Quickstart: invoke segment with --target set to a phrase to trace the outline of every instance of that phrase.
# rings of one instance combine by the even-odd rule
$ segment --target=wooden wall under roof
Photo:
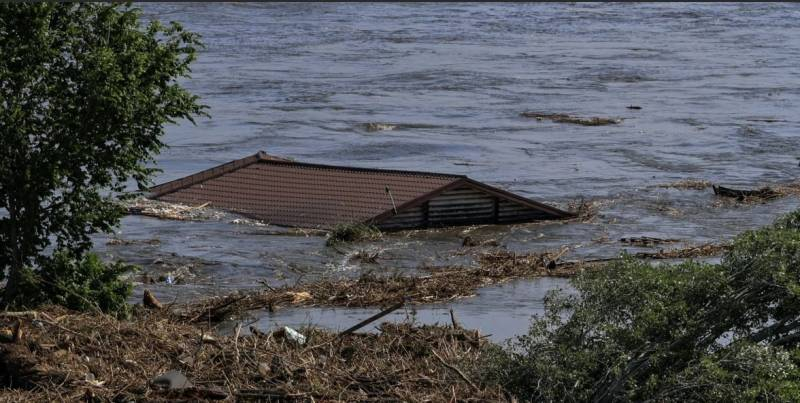
[[[553,218],[552,214],[505,199],[501,199],[483,191],[469,186],[466,186],[447,191],[419,206],[403,210],[396,215],[378,224],[378,227],[384,230],[392,230],[460,225],[487,224],[495,223],[500,224],[531,221]]]

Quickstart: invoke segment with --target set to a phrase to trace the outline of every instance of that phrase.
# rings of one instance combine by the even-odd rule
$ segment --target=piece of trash
[[[287,326],[286,325],[272,334],[276,336],[281,336],[288,340],[293,342],[301,346],[306,343],[306,337],[302,334],[291,328]]]
[[[158,388],[164,390],[179,390],[194,387],[193,383],[183,374],[181,372],[174,370],[170,370],[152,379],[150,384]]]
[[[173,285],[175,282],[175,278],[171,275],[167,275],[167,276],[165,280],[166,284],[171,285]]]

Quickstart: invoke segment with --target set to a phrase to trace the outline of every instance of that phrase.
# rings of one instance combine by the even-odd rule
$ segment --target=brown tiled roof
[[[364,222],[394,207],[385,189],[388,187],[396,205],[399,206],[428,193],[459,180],[462,176],[403,171],[379,170],[341,167],[292,162],[260,153],[253,156],[152,188],[151,196],[163,201],[185,203],[206,203],[254,217],[273,224],[306,227],[331,227],[341,223]]]
[[[342,223],[365,222],[378,222],[394,215],[394,205],[398,210],[419,205],[432,197],[452,188],[465,185],[481,188],[485,192],[560,216],[570,214],[554,208],[472,180],[464,176],[410,171],[372,169],[301,163],[260,153],[244,158],[180,179],[151,188],[150,197],[165,201],[188,204],[210,203],[211,206],[237,212],[272,224],[298,227],[329,228]],[[387,192],[388,187],[395,204]]]

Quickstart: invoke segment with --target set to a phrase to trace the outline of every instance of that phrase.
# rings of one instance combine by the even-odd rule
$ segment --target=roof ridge
[[[260,150],[254,154],[212,167],[194,174],[157,185],[150,188],[150,197],[156,197],[209,180],[251,165],[258,162],[272,164],[343,171],[401,175],[424,177],[448,178],[453,180],[466,179],[467,175],[462,175],[432,172],[405,170],[381,169],[377,168],[355,167],[299,162],[286,158],[267,154],[264,150]]]
[[[261,162],[279,165],[292,165],[302,167],[337,170],[346,171],[367,172],[403,175],[438,177],[457,179],[467,178],[466,175],[453,174],[434,172],[406,170],[389,169],[362,167],[357,167],[325,164],[300,162],[284,159],[277,160],[268,158],[259,160]]]

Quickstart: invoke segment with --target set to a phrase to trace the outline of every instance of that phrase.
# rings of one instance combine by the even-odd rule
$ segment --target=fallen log
[[[540,121],[545,119],[550,120],[556,123],[563,123],[576,124],[586,126],[596,126],[616,124],[621,123],[622,119],[607,118],[599,117],[583,118],[562,114],[531,112],[523,112],[520,114],[522,117],[533,118]]]
[[[347,329],[340,334],[340,337],[347,335],[381,318],[398,309],[404,305],[406,301],[405,297],[404,299],[399,302],[380,312],[366,319]]]
[[[676,239],[666,239],[651,237],[643,236],[641,237],[635,237],[621,238],[619,242],[640,246],[649,246],[658,244],[669,243],[675,243],[680,241]]]
[[[711,185],[716,196],[734,198],[740,201],[744,200],[746,198],[770,199],[782,196],[781,194],[769,187],[765,187],[755,190],[743,190],[724,187],[716,185]]]

